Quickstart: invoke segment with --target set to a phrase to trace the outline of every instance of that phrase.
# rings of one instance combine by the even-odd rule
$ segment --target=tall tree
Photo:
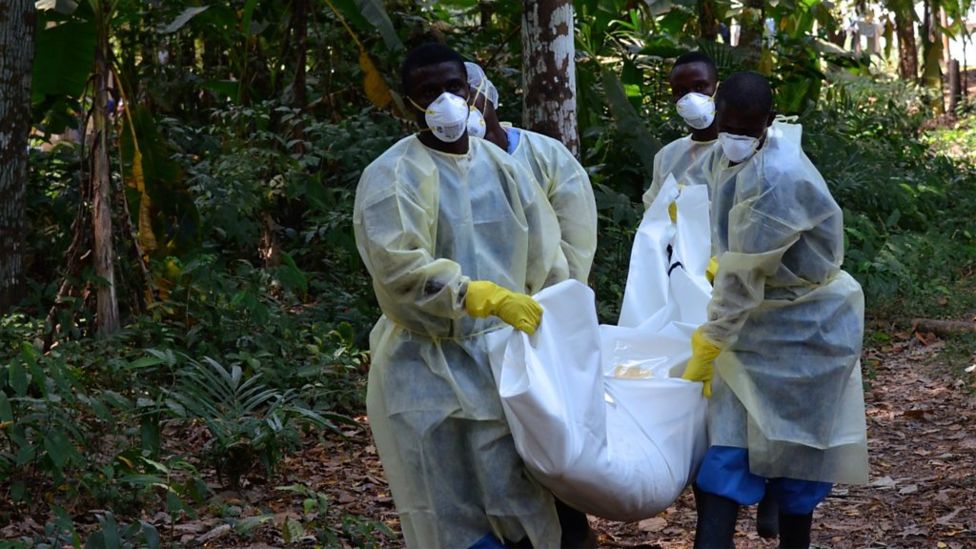
[[[111,169],[109,162],[109,134],[111,127],[108,110],[109,96],[108,91],[111,79],[109,31],[111,20],[111,8],[107,0],[96,0],[92,3],[96,9],[97,42],[95,51],[93,121],[95,133],[92,151],[93,159],[92,175],[94,252],[93,257],[95,273],[100,279],[97,294],[96,329],[99,335],[107,335],[119,330],[119,312],[114,268],[115,256],[113,237],[111,204],[112,200]]]
[[[292,85],[292,97],[295,107],[304,108],[308,104],[306,89],[307,80],[306,75],[308,44],[307,38],[309,6],[309,0],[292,0],[291,29],[294,41],[293,64],[295,70]]]
[[[942,72],[940,64],[943,57],[943,47],[941,26],[939,20],[939,14],[941,5],[940,0],[925,0],[924,5],[925,10],[922,28],[922,49],[923,53],[922,84],[936,93],[932,103],[933,110],[936,115],[941,115],[945,113],[945,107],[942,86]]]
[[[35,0],[5,0],[0,6],[0,313],[16,300],[23,276],[23,244],[25,197],[27,173],[27,148],[30,129],[31,70],[34,52],[35,12]]]
[[[523,126],[561,140],[573,154],[578,154],[579,142],[577,127],[576,82],[575,72],[574,15],[572,0],[524,0],[522,31],[523,57]]]
[[[764,0],[744,0],[740,18],[740,32],[737,47],[743,51],[747,65],[754,68],[758,67],[763,48],[762,44],[765,13],[764,15],[765,4]]]
[[[914,25],[915,19],[913,4],[912,0],[891,0],[887,3],[895,17],[895,28],[898,40],[899,56],[899,74],[903,79],[914,81],[918,78],[918,52]]]
[[[716,15],[717,7],[715,0],[697,0],[697,7],[699,23],[699,33],[701,38],[712,41],[716,40],[719,34],[719,21]]]

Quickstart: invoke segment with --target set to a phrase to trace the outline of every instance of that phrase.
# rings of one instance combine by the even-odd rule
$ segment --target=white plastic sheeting
[[[671,178],[643,217],[632,255],[620,326],[599,326],[592,290],[572,279],[542,291],[536,297],[545,310],[540,328],[533,337],[506,328],[489,336],[490,362],[517,449],[532,474],[562,500],[584,512],[615,520],[634,521],[657,514],[673,503],[691,479],[706,447],[705,420],[706,401],[701,395],[701,384],[676,379],[690,355],[690,334],[704,319],[710,288],[703,275],[709,258],[707,189],[700,185],[680,190]],[[677,223],[671,223],[666,209],[673,200],[679,205]]]

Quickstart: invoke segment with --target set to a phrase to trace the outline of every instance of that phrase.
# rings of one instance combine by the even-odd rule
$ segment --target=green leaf
[[[624,61],[620,79],[625,86],[641,86],[643,83],[643,73],[641,69],[629,59],[625,59]]]
[[[361,13],[355,0],[333,0],[333,2],[340,12],[342,17],[350,24],[357,29],[363,31],[369,31],[373,29],[372,25]]]
[[[387,48],[394,51],[402,50],[404,47],[381,0],[355,0],[356,5],[364,18],[378,30],[382,37]]]
[[[25,395],[28,387],[29,381],[26,370],[21,362],[15,359],[8,367],[8,383],[18,396],[21,396]]]
[[[12,407],[8,398],[4,392],[0,390],[0,422],[14,422]]]
[[[897,224],[901,217],[901,210],[895,209],[888,217],[885,222],[885,226],[890,229],[894,227]]]
[[[254,11],[257,5],[257,0],[247,0],[242,11],[241,29],[245,36],[251,36],[251,27]]]
[[[35,447],[25,440],[19,440],[18,443],[22,445],[14,459],[14,463],[19,467],[24,466],[34,460],[36,455]],[[22,438],[20,437],[12,437],[15,438]]]
[[[164,362],[161,358],[154,356],[148,356],[129,362],[125,367],[127,370],[135,370],[158,365]]]
[[[158,455],[161,447],[161,436],[159,424],[154,415],[147,415],[142,418],[140,427],[141,445],[143,450],[148,452],[152,455]],[[147,459],[146,461],[150,463],[155,463]]]
[[[658,23],[659,27],[667,33],[673,36],[680,36],[685,26],[694,16],[690,11],[679,9],[671,9]]]
[[[194,17],[207,10],[210,6],[202,6],[198,7],[191,7],[187,8],[170,23],[159,31],[161,34],[167,34],[176,32],[184,26]]]
[[[148,487],[152,486],[167,489],[169,489],[164,478],[155,475],[141,474],[134,474],[132,475],[125,475],[119,478],[120,482],[131,484],[135,486]]]
[[[150,549],[159,549],[161,546],[161,540],[159,532],[154,525],[144,521],[141,521],[141,532],[147,547]]]
[[[11,484],[10,493],[11,499],[16,502],[24,501],[23,500],[26,493],[26,485],[24,481],[16,481]]]
[[[113,514],[109,512],[105,516],[100,518],[101,528],[102,540],[104,549],[120,549],[121,544],[119,528],[116,520]]]
[[[273,515],[266,514],[264,515],[258,515],[244,518],[235,524],[234,527],[235,532],[239,534],[246,534],[255,528],[265,523],[272,521],[274,517]]]
[[[403,43],[397,33],[392,21],[381,0],[339,0],[336,4],[343,16],[356,26],[363,28],[362,23],[367,23],[377,30],[383,38],[383,42],[387,48],[393,51],[403,50]]]
[[[286,289],[303,296],[308,292],[308,281],[306,275],[298,267],[291,255],[285,252],[281,252],[281,257],[283,264],[277,268],[277,277]]]
[[[160,246],[152,253],[159,258],[195,248],[199,240],[200,217],[192,196],[188,191],[185,175],[180,165],[173,160],[174,151],[162,134],[151,111],[145,107],[139,106],[131,110],[131,127],[128,118],[124,119],[124,127],[120,137],[123,161],[127,164],[126,173],[132,174],[132,164],[135,160],[135,143],[132,135],[134,130],[140,150],[145,189],[150,199],[151,207],[147,213],[156,239]],[[130,209],[134,226],[139,227],[141,211],[137,204]],[[132,190],[132,179],[127,177],[127,190]]]
[[[71,517],[63,507],[55,505],[53,509],[57,517],[56,521],[59,528],[64,532],[70,534],[72,545],[76,549],[81,547],[81,538],[75,528],[73,519]]]
[[[305,534],[305,530],[301,523],[290,517],[286,517],[283,525],[282,532],[283,537],[286,544],[290,544],[297,543]]]
[[[41,101],[47,96],[67,96],[73,98],[81,97],[93,68],[96,39],[96,29],[94,21],[80,20],[73,20],[46,27],[40,24],[45,18],[39,15],[39,30],[36,37],[36,47],[33,67],[32,94],[35,104]]]
[[[68,439],[62,431],[56,430],[49,430],[44,437],[44,446],[50,459],[57,469],[63,469],[70,459],[76,452]]]

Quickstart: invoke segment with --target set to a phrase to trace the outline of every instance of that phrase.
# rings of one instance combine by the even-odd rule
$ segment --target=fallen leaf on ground
[[[652,533],[660,532],[666,528],[668,524],[667,520],[662,517],[653,517],[648,519],[643,520],[638,523],[638,528],[640,531]]]

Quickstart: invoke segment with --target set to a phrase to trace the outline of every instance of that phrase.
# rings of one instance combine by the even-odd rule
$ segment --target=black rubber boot
[[[780,549],[809,549],[811,537],[812,513],[804,515],[794,515],[780,514],[779,519]]]
[[[557,513],[562,531],[562,537],[560,545],[561,549],[597,549],[596,535],[590,528],[586,514],[573,508],[556,498],[555,500]]]
[[[763,498],[759,503],[757,507],[756,518],[757,532],[760,537],[767,539],[775,539],[779,534],[779,507],[777,502],[771,493],[767,490]]]
[[[737,502],[728,498],[702,491],[695,485],[694,490],[697,514],[697,522],[694,549],[729,549],[734,547],[733,540],[739,506]]]

